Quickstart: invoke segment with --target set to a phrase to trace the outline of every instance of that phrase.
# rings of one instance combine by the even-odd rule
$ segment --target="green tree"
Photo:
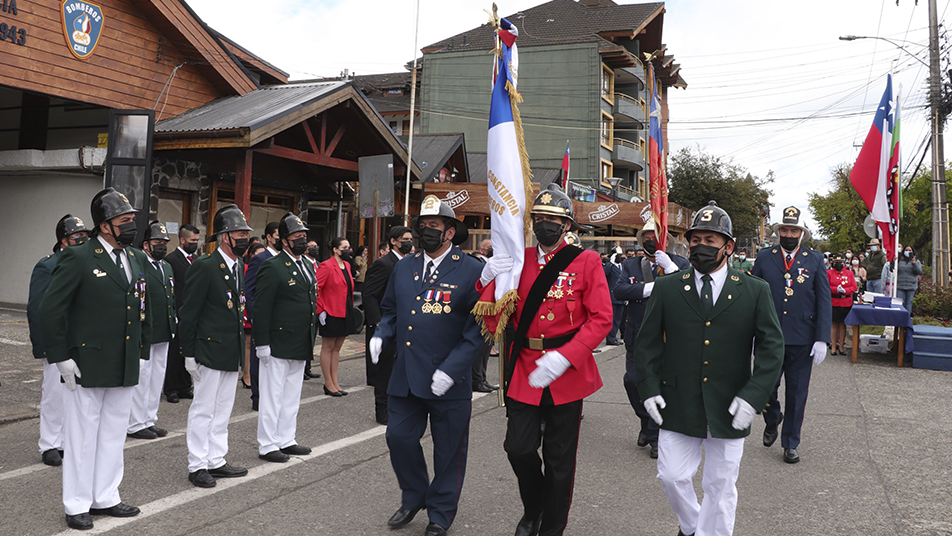
[[[765,187],[773,181],[773,173],[769,172],[765,178],[759,178],[752,175],[743,167],[700,150],[686,147],[671,157],[667,175],[669,182],[669,200],[692,210],[698,210],[713,200],[731,216],[735,237],[739,239],[758,237],[763,216],[769,209],[768,197],[773,193]]]
[[[863,229],[863,221],[870,212],[861,198],[849,181],[849,176],[852,166],[847,164],[841,164],[832,170],[829,193],[809,193],[809,206],[818,225],[818,233],[826,237],[828,246],[832,252],[843,252],[847,249],[862,249],[868,238]]]

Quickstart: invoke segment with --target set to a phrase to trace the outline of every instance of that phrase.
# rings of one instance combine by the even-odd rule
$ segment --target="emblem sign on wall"
[[[61,5],[61,11],[64,35],[71,52],[78,59],[87,59],[92,55],[102,34],[104,26],[104,19],[101,6],[88,1],[64,0]]]

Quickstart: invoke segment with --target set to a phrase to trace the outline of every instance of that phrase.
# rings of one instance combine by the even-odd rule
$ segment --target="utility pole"
[[[933,232],[932,263],[933,268],[932,279],[934,284],[948,287],[950,263],[949,224],[945,176],[943,134],[945,118],[940,110],[942,105],[941,89],[942,76],[940,70],[938,23],[936,0],[929,0],[930,99],[932,126],[932,228]]]

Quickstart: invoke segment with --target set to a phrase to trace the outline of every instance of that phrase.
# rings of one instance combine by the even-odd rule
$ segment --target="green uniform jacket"
[[[165,275],[155,269],[153,262],[148,256],[146,260],[148,264],[147,275],[147,289],[148,299],[151,304],[150,308],[152,325],[152,333],[151,344],[171,341],[172,337],[176,332],[176,310],[174,292],[173,272],[170,264],[164,260],[160,261]]]
[[[54,363],[73,359],[77,364],[81,374],[75,381],[84,387],[116,387],[137,385],[139,372],[139,359],[148,359],[151,330],[146,292],[146,253],[132,247],[125,247],[134,279],[126,284],[113,258],[107,253],[98,239],[94,238],[83,244],[66,248],[58,256],[58,261],[40,307],[40,323],[48,361]]]
[[[200,363],[210,368],[225,371],[237,371],[244,360],[244,301],[243,264],[237,260],[238,287],[236,291],[234,278],[228,269],[222,252],[218,250],[212,254],[196,259],[186,272],[185,297],[179,315],[178,331],[183,357],[194,357]]]
[[[305,277],[288,253],[283,252],[264,261],[257,272],[257,285],[255,291],[255,315],[253,328],[256,345],[270,345],[272,355],[278,358],[298,360],[307,360],[312,358],[317,329],[315,277],[313,266],[310,261],[303,261],[310,280]]]
[[[53,270],[58,259],[58,251],[39,260],[35,266],[31,276],[29,290],[27,309],[28,323],[34,358],[41,359],[46,357],[40,323],[40,305],[51,280]]]
[[[639,391],[643,400],[658,395],[663,396],[667,407],[660,410],[663,420],[661,428],[694,437],[705,438],[709,427],[713,438],[738,438],[748,436],[750,429],[734,430],[728,408],[736,395],[759,411],[764,408],[780,374],[783,361],[784,341],[767,282],[729,268],[724,286],[710,314],[704,315],[692,268],[656,280],[636,344],[636,376],[639,380]]]
[[[738,259],[731,264],[732,268],[739,271],[742,271],[749,274],[754,264],[751,260],[747,259],[746,258],[743,262]]]

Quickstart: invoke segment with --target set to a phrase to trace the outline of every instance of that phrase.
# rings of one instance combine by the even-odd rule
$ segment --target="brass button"
[[[421,299],[418,295],[416,298],[417,302],[418,301]]]
[[[708,320],[705,324],[706,327],[709,327],[711,324],[710,320],[709,322]]]
[[[126,338],[126,340],[129,340],[130,338],[131,337],[127,335]]]
[[[407,347],[411,346],[411,342],[409,341],[407,341],[406,344],[406,346],[409,346]]]
[[[789,300],[786,298],[784,298],[784,302],[787,302]]]
[[[412,331],[413,327],[412,326],[408,326],[408,330],[411,331]]]
[[[703,364],[704,365],[708,365],[709,363],[708,361],[704,361]]]
[[[787,311],[783,311],[785,312],[782,314],[786,315],[787,313]]]
[[[710,345],[710,341],[709,340],[705,340],[704,343],[705,347],[706,346]]]
[[[416,313],[416,311],[415,310],[411,310],[411,315],[415,315]]]
[[[708,378],[704,377],[702,381],[705,383],[708,381]]]
[[[84,343],[81,345],[84,347],[87,345]]]
[[[666,381],[662,381],[662,384],[665,385],[666,385]]]
[[[545,318],[545,317],[543,314],[541,317],[540,315],[540,320],[544,320]]]
[[[130,310],[131,308],[131,306],[127,306],[127,310]]]
[[[131,321],[130,321],[126,323],[128,324],[126,325],[131,325]]]

